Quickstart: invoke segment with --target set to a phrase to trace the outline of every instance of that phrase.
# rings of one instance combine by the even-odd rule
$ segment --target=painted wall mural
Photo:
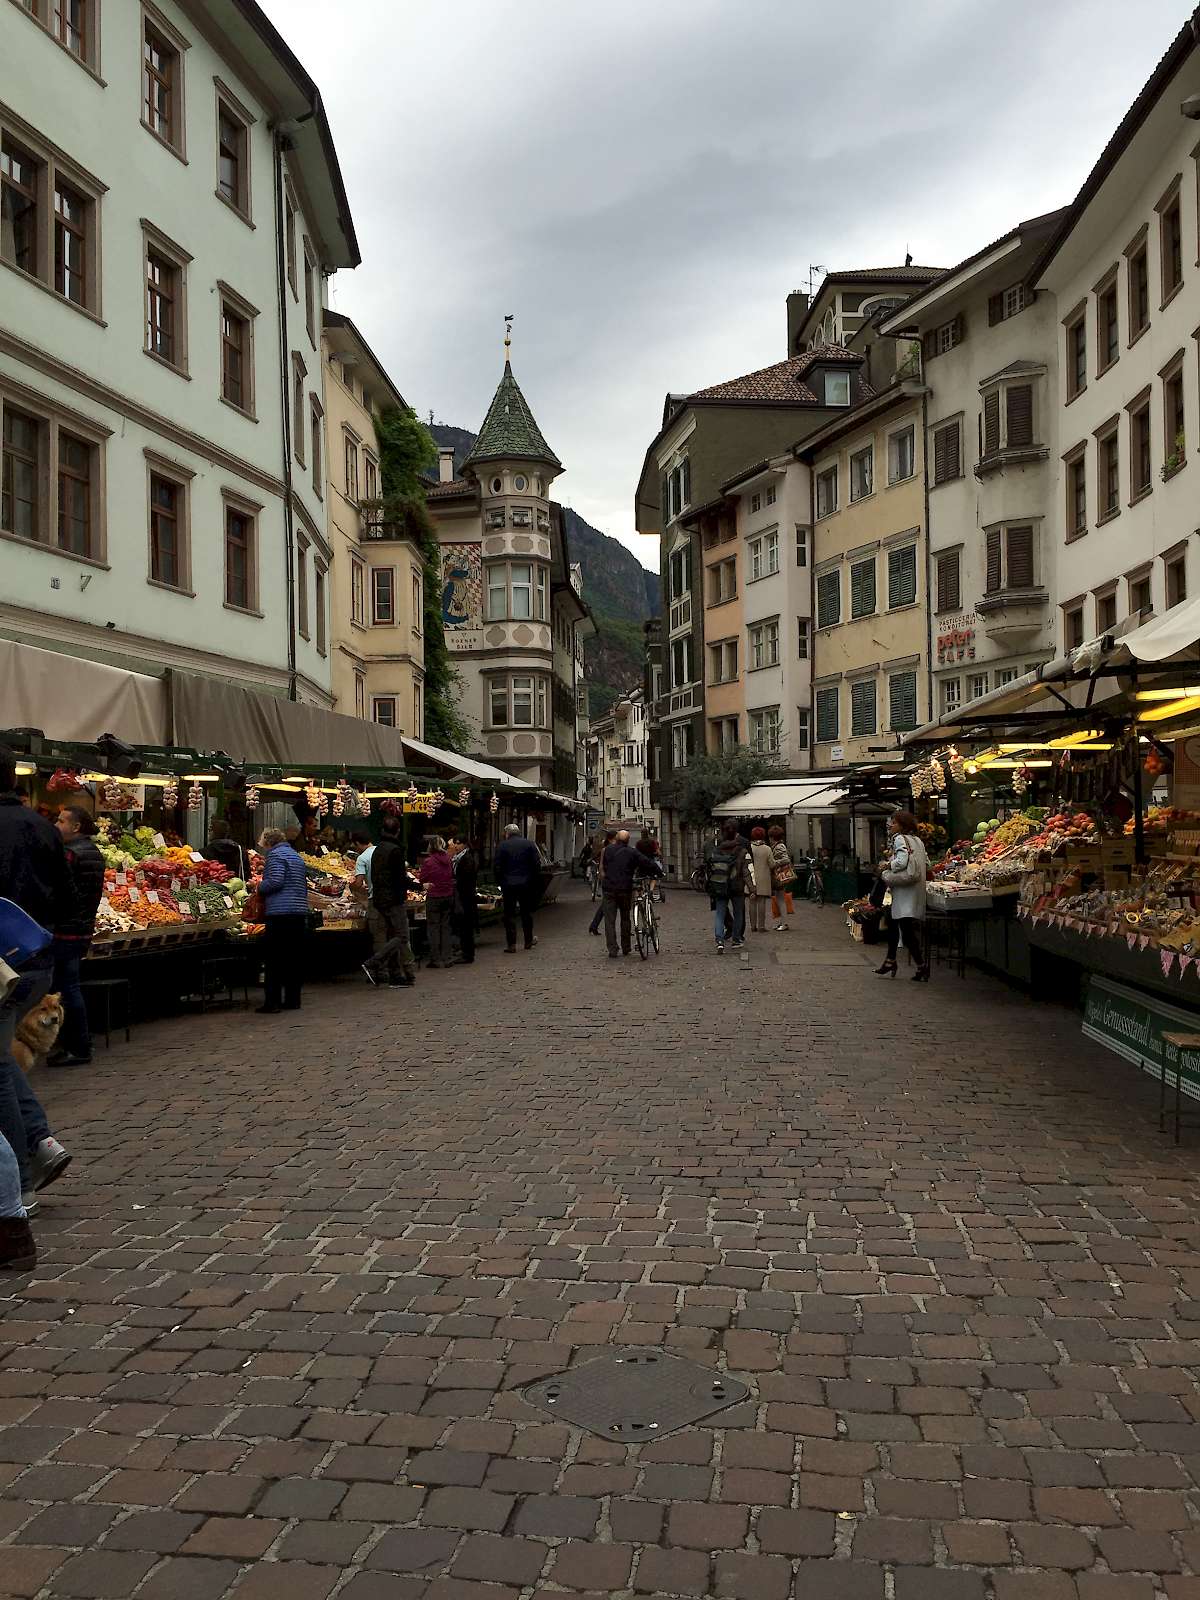
[[[441,548],[442,572],[442,616],[447,647],[451,651],[464,651],[480,646],[482,634],[482,547],[479,541],[443,544]]]

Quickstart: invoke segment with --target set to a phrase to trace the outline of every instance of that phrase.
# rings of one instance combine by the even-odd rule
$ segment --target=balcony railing
[[[405,540],[418,541],[422,532],[421,509],[403,502],[389,502],[363,499],[359,503],[359,536],[361,542],[400,541]]]

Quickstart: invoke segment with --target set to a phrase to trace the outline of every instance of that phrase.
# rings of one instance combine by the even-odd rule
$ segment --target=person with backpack
[[[732,945],[734,949],[741,949],[745,942],[746,912],[745,900],[749,867],[749,852],[745,842],[739,835],[735,822],[726,821],[716,842],[708,847],[705,853],[705,869],[709,894],[713,905],[714,933],[718,955],[724,953],[727,919],[732,929]]]
[[[410,987],[416,984],[407,913],[407,896],[411,882],[400,834],[400,821],[389,815],[382,823],[381,838],[371,855],[369,867],[370,894],[368,920],[375,946],[374,954],[362,964],[362,969],[371,984],[378,984],[380,974],[386,967],[389,987]]]

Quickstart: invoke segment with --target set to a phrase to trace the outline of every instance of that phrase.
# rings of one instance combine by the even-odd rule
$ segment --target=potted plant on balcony
[[[1172,450],[1166,458],[1161,469],[1161,474],[1163,481],[1167,480],[1185,464],[1186,458],[1186,442],[1184,433],[1180,431],[1175,438]]]

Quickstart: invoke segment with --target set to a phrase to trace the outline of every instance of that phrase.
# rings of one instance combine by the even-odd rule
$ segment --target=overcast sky
[[[634,534],[632,504],[644,451],[659,425],[664,393],[698,388],[783,359],[786,353],[785,298],[817,263],[834,268],[903,262],[949,266],[1021,220],[1067,202],[1187,15],[1175,0],[929,0],[832,6],[808,0],[518,0],[448,0],[434,7],[399,0],[263,0],[264,6],[323,90],[351,202],[364,265],[334,279],[333,305],[355,320],[405,396],[423,416],[477,429],[502,371],[503,314],[515,313],[513,367],[543,432],[567,468],[554,493],[655,567],[657,543]]]

